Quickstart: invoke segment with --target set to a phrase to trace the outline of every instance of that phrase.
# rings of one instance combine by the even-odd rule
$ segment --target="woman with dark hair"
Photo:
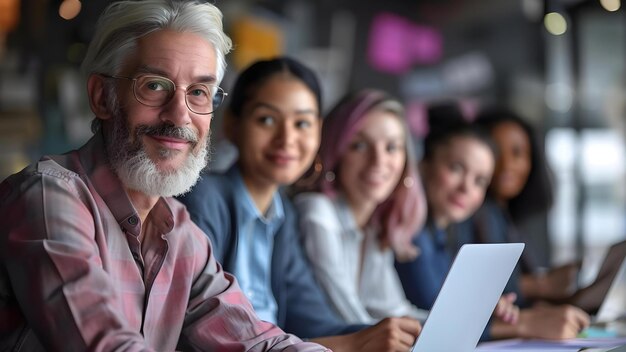
[[[553,190],[550,173],[543,148],[532,126],[512,111],[501,107],[493,107],[480,112],[476,119],[477,124],[481,125],[490,133],[496,144],[499,152],[493,179],[489,188],[488,196],[482,208],[478,211],[473,220],[476,239],[481,242],[526,242],[526,248],[520,261],[521,277],[518,273],[512,277],[519,282],[511,282],[512,287],[519,286],[516,290],[523,305],[534,299],[562,300],[572,294],[575,289],[576,277],[580,263],[575,263],[566,265],[547,271],[543,270],[538,248],[541,244],[518,231],[520,224],[534,216],[545,214],[553,204]]]
[[[499,150],[499,158],[496,163],[494,177],[488,194],[500,202],[506,203],[511,216],[516,221],[521,221],[535,214],[544,213],[549,210],[553,202],[553,190],[550,170],[546,160],[543,145],[537,137],[533,127],[519,116],[509,109],[493,107],[485,110],[477,115],[476,122],[490,132]],[[518,175],[512,175],[513,171]]]
[[[180,199],[187,207],[193,221],[210,237],[216,256],[225,270],[233,273],[259,316],[264,320],[275,323],[285,331],[305,338],[309,338],[335,351],[395,351],[406,343],[397,338],[406,324],[390,318],[374,326],[348,324],[341,320],[329,306],[323,292],[316,282],[299,243],[297,216],[291,202],[280,189],[298,180],[311,165],[319,148],[322,122],[320,85],[314,72],[296,60],[286,57],[256,61],[240,74],[232,91],[224,122],[225,135],[237,147],[239,156],[234,165],[224,173],[208,173],[202,178],[189,194]],[[415,334],[419,333],[420,325],[408,325]]]
[[[453,226],[471,216],[481,205],[493,173],[495,162],[495,147],[487,132],[449,114],[454,111],[442,111],[438,106],[436,113],[429,109],[429,132],[424,141],[424,152],[419,168],[424,184],[428,207],[428,217],[425,225],[413,240],[413,245],[419,248],[420,255],[412,263],[397,263],[396,266],[401,276],[406,294],[413,303],[422,308],[431,309],[455,254],[448,249],[450,240],[447,231]]]

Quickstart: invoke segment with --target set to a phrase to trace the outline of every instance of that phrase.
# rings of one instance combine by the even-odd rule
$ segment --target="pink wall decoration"
[[[414,64],[430,64],[435,63],[442,57],[442,36],[437,30],[431,27],[415,24],[400,16],[385,12],[375,16],[370,29],[368,47],[368,60],[373,67],[383,72],[395,74],[401,74],[410,70]]]

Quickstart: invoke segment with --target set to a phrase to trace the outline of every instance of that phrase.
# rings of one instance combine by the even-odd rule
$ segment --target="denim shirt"
[[[275,194],[265,215],[261,214],[248,191],[238,170],[234,170],[233,177],[235,189],[235,200],[237,228],[239,240],[236,245],[233,269],[233,273],[238,279],[242,290],[251,302],[257,314],[261,319],[276,324],[277,304],[271,290],[271,261],[274,244],[274,240],[276,233],[284,221],[283,205],[279,196]]]

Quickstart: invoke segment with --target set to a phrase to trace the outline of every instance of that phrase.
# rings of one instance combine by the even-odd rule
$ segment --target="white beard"
[[[181,195],[188,192],[196,184],[202,171],[206,166],[209,160],[209,147],[210,141],[209,137],[203,141],[199,141],[196,133],[190,127],[177,127],[169,125],[163,125],[152,126],[140,125],[135,128],[133,140],[131,140],[126,114],[117,109],[113,117],[113,128],[107,141],[106,148],[110,164],[122,182],[127,188],[138,191],[150,196],[168,197]],[[154,161],[148,156],[141,138],[144,135],[159,135],[180,138],[190,141],[192,146],[192,151],[185,160],[182,166],[175,170],[160,171]],[[159,151],[159,158],[164,160],[172,157],[179,152],[164,148]],[[199,143],[204,143],[198,151],[194,151]]]

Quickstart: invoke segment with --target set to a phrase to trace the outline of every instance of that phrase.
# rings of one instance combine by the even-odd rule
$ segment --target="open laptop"
[[[595,314],[605,299],[605,297],[615,279],[621,264],[626,256],[626,241],[622,241],[612,245],[607,252],[594,281],[586,287],[580,289],[569,298],[566,302],[581,308],[591,314]]]
[[[626,260],[623,260],[615,277],[594,319],[594,323],[609,323],[617,320],[626,318]]]
[[[524,243],[513,243],[495,244],[488,244],[466,244],[461,247],[449,271],[420,334],[412,348],[412,352],[465,352],[474,350],[487,323],[524,248]]]

